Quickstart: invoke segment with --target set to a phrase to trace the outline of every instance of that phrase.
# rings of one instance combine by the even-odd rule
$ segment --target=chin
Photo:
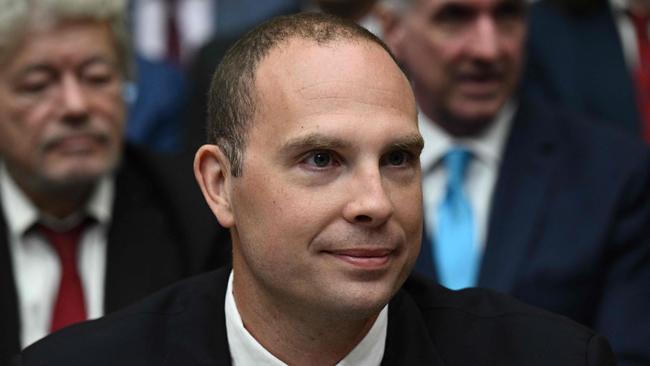
[[[334,299],[332,305],[339,308],[337,312],[347,318],[352,319],[364,319],[377,314],[390,300],[394,295],[397,290],[385,283],[375,285],[366,283],[352,288],[343,289],[339,294],[338,299]]]
[[[465,103],[452,108],[446,113],[448,116],[442,119],[451,122],[447,127],[455,134],[466,135],[474,135],[479,134],[488,126],[492,123],[505,103],[500,102],[498,103]]]
[[[116,164],[114,162],[98,161],[81,161],[68,164],[52,172],[44,179],[51,185],[60,189],[88,186],[97,183],[100,179],[109,174],[114,170]]]

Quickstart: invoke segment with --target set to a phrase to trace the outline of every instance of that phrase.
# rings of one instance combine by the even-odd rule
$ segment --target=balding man
[[[221,225],[230,228],[233,245],[233,266],[174,285],[125,312],[61,332],[27,350],[22,357],[24,365],[143,364],[188,365],[495,365],[612,365],[612,356],[605,339],[571,321],[528,307],[491,291],[473,290],[456,293],[409,275],[419,252],[422,228],[421,181],[419,155],[424,143],[418,131],[415,103],[409,83],[381,41],[359,26],[326,15],[304,14],[271,20],[239,40],[225,57],[214,78],[210,96],[209,141],[197,152],[194,168],[205,198]]]

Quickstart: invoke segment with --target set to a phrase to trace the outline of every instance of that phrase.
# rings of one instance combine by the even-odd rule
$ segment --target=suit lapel
[[[224,305],[230,267],[224,267],[219,270],[207,275],[203,275],[204,281],[199,287],[195,287],[191,293],[192,299],[186,302],[187,308],[182,319],[174,322],[173,330],[170,334],[170,341],[165,348],[166,353],[164,365],[194,365],[201,366],[218,365],[227,366],[231,365],[231,357],[227,335]]]
[[[479,286],[491,288],[506,292],[513,288],[516,277],[529,246],[534,240],[544,208],[544,199],[551,179],[556,146],[556,133],[553,128],[552,116],[545,114],[543,109],[522,101],[514,121],[511,133],[508,139],[493,196],[488,225],[487,241],[479,278]]]
[[[404,290],[400,290],[396,296],[391,300],[388,310],[388,326],[384,356],[381,363],[382,366],[420,365],[437,366],[442,366],[444,364],[430,335],[429,331],[425,326],[427,323],[421,314],[418,306],[411,297],[406,294]]]
[[[0,213],[0,289],[2,289],[0,299],[0,365],[8,361],[6,358],[20,351],[20,334],[19,325],[18,302],[13,273],[13,267],[9,250],[8,235],[4,216]]]

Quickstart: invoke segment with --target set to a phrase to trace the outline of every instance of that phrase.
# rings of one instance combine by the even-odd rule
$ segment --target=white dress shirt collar
[[[61,271],[60,260],[53,249],[37,232],[28,230],[36,223],[43,220],[37,209],[8,173],[5,165],[0,162],[0,208],[6,219],[8,231],[7,235],[10,251],[19,307],[20,337],[20,346],[25,347],[49,333],[52,311],[58,290]],[[94,217],[96,223],[87,226],[82,237],[78,251],[78,268],[82,283],[88,319],[98,318],[103,315],[105,270],[107,241],[106,236],[112,211],[113,193],[113,179],[109,177],[102,178],[84,209],[77,215],[65,220],[51,220],[46,224],[62,231],[75,224],[86,215]]]
[[[283,366],[287,365],[267,351],[245,328],[238,311],[232,291],[233,272],[231,272],[229,278],[225,300],[225,312],[227,337],[233,366],[254,366],[259,365]],[[384,352],[388,321],[387,304],[382,310],[368,333],[356,347],[342,360],[336,365],[340,366],[375,366],[380,365]]]
[[[609,5],[611,10],[621,43],[624,59],[629,70],[633,70],[638,66],[639,60],[639,55],[636,31],[632,22],[628,14],[628,10],[630,5],[630,0],[609,0]]]
[[[114,189],[113,180],[108,176],[101,179],[95,190],[89,200],[84,211],[79,215],[61,220],[56,219],[40,213],[38,209],[17,185],[6,169],[6,165],[0,162],[0,201],[2,205],[3,212],[10,234],[16,238],[21,236],[39,220],[43,220],[55,227],[64,227],[73,225],[78,222],[79,216],[88,215],[96,220],[99,224],[107,225],[111,218]]]

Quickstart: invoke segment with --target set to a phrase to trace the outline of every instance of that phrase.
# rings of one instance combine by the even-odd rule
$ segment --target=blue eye
[[[332,161],[331,156],[329,153],[323,152],[319,152],[314,154],[312,159],[315,165],[319,167],[324,167],[328,165]]]
[[[410,154],[405,151],[399,150],[390,152],[384,156],[384,163],[388,165],[395,166],[402,166],[409,163],[410,159]]]
[[[328,151],[315,151],[310,153],[304,158],[303,163],[316,168],[326,168],[335,165],[337,165],[337,161],[333,153]]]

